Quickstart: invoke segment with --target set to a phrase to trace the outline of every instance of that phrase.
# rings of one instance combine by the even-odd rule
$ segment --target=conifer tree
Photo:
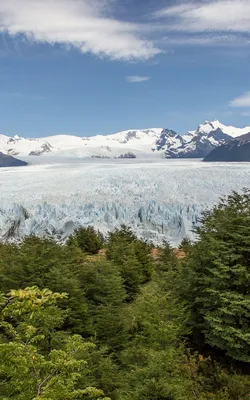
[[[130,300],[138,293],[139,286],[149,281],[151,278],[153,268],[152,251],[152,246],[137,238],[130,228],[123,226],[120,228],[109,234],[107,242],[107,259],[112,260],[120,271],[123,278],[126,290],[128,295],[127,299]]]
[[[189,289],[189,300],[193,310],[193,322],[194,330],[200,332],[200,336],[204,335],[205,342],[212,346],[221,350],[234,359],[250,363],[250,333],[249,329],[250,323],[250,193],[246,190],[241,194],[235,193],[220,201],[219,205],[214,207],[212,211],[205,212],[201,218],[200,225],[196,230],[199,240],[184,264],[187,268],[186,273],[190,277],[191,283]]]
[[[98,254],[99,250],[103,247],[104,241],[103,235],[98,231],[97,231],[91,226],[87,226],[89,227],[81,227],[75,230],[73,235],[68,239],[68,244],[75,242],[79,247],[82,251],[88,254]]]

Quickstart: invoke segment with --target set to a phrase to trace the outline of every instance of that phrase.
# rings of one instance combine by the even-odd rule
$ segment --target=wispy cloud
[[[19,92],[0,92],[0,97],[5,98],[18,99],[22,99],[39,100],[43,100],[44,98],[43,96],[35,94],[27,94]]]
[[[233,32],[250,32],[250,4],[249,0],[215,0],[207,2],[191,1],[184,4],[180,4],[176,6],[166,8],[156,12],[156,17],[171,17],[172,21],[169,27],[172,30],[194,32],[220,31]]]
[[[241,35],[232,34],[210,33],[199,34],[193,35],[195,34],[188,34],[182,33],[180,34],[164,36],[161,42],[170,45],[178,45],[183,46],[181,45],[198,46],[213,46],[216,44],[217,48],[222,46],[225,47],[232,46],[243,47],[250,44],[250,37],[248,38]]]
[[[113,17],[111,13],[113,0],[62,0],[58,1],[52,0],[9,0],[0,2],[0,32],[7,32],[11,35],[15,36],[21,34],[25,36],[30,42],[58,43],[79,49],[83,53],[91,53],[100,57],[106,56],[114,60],[146,60],[161,52],[154,44],[152,40],[142,37],[140,24],[122,21]]]
[[[142,25],[134,15],[133,22],[122,20],[115,16],[115,6],[119,7],[119,0],[9,0],[0,2],[0,33],[7,33],[15,38],[15,42],[38,42],[52,44],[58,43],[68,49],[75,48],[84,53],[90,53],[100,57],[106,57],[113,60],[123,60],[127,61],[142,60],[147,60],[162,52],[161,45],[164,49],[169,45],[183,45],[206,46],[210,45],[223,46],[248,46],[250,42],[250,0],[176,0],[177,5],[160,9],[152,15],[144,15]]]
[[[205,45],[215,44],[218,45],[228,44],[235,45],[250,45],[250,0],[217,0],[203,1],[199,0],[193,1],[191,0],[184,3],[169,7],[159,10],[154,14],[154,18],[161,21],[166,31],[170,31],[173,36],[168,38],[170,43],[182,44]]]
[[[236,98],[231,101],[230,104],[231,107],[242,107],[242,108],[246,107],[250,107],[250,91],[247,92]]]
[[[126,78],[127,82],[132,83],[139,83],[147,81],[150,79],[148,76],[127,76]]]

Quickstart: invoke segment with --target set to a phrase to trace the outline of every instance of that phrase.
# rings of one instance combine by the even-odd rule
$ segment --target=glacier
[[[250,187],[250,165],[245,163],[204,163],[199,160],[161,160],[148,158],[143,160],[104,160],[48,159],[37,160],[36,156],[28,167],[12,168],[1,168],[0,173],[0,240],[18,240],[30,234],[34,235],[52,237],[63,243],[76,227],[91,225],[105,233],[123,224],[130,226],[137,235],[158,244],[165,238],[175,247],[186,236],[194,239],[192,229],[197,224],[202,211],[216,204],[220,196],[227,195],[233,190],[239,190],[245,187]]]

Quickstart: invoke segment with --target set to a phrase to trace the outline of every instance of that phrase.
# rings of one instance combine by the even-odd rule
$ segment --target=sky
[[[72,134],[82,136],[113,133],[124,130],[157,127],[173,129],[182,134],[195,128],[205,120],[219,119],[222,123],[243,127],[250,124],[250,0],[55,0],[9,0],[0,2],[0,132],[9,135],[17,134],[28,137],[35,137],[59,134]]]

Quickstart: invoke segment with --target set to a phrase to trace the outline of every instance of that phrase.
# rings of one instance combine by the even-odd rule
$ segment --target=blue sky
[[[205,119],[218,119],[224,123],[242,127],[250,124],[250,0],[244,0],[98,0],[9,0],[0,4],[0,132],[12,135],[16,134],[33,137],[64,133],[82,135],[106,134],[132,128],[164,127],[173,129],[181,133],[194,128]]]

